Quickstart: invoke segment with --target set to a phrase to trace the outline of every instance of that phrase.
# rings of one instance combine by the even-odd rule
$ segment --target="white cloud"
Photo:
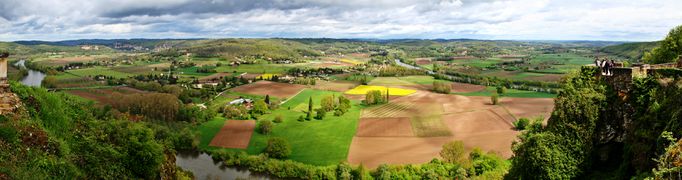
[[[99,1],[81,0],[64,1],[56,0],[4,0],[0,5],[0,40],[15,40],[34,39],[55,40],[77,38],[132,38],[136,37],[157,38],[210,37],[321,37],[344,38],[478,38],[495,39],[626,40],[633,41],[662,39],[669,29],[682,23],[682,12],[677,9],[682,6],[682,1],[676,0],[627,1],[613,0],[590,1],[586,0],[568,1],[532,0],[471,1],[467,0],[332,0],[323,2],[312,0],[279,0],[263,1],[241,0],[165,0],[161,1],[143,0],[103,0]]]

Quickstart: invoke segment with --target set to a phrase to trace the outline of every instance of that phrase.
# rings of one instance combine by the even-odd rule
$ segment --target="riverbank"
[[[187,171],[191,171],[196,179],[255,179],[262,180],[273,179],[269,176],[264,174],[253,173],[246,168],[240,168],[232,166],[233,167],[226,166],[223,162],[215,160],[208,154],[203,152],[191,151],[184,151],[176,153],[176,165]]]
[[[43,80],[47,75],[44,73],[39,71],[26,68],[25,64],[25,60],[21,60],[17,62],[14,65],[20,69],[26,69],[27,73],[20,81],[23,84],[28,86],[39,87],[41,86]]]

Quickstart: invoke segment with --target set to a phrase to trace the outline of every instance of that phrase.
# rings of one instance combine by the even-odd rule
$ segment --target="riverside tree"
[[[273,158],[282,159],[288,157],[291,153],[291,148],[289,144],[285,139],[277,137],[272,138],[268,139],[268,143],[265,152],[268,156]]]

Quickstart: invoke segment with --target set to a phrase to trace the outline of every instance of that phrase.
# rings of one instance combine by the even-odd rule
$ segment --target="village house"
[[[251,108],[253,105],[253,101],[252,99],[242,98],[244,97],[240,97],[234,100],[229,102],[228,104],[231,105],[242,105],[246,107],[247,108]]]

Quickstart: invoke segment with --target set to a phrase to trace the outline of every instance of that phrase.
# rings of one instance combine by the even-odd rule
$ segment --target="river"
[[[37,87],[41,86],[42,81],[46,76],[46,74],[39,71],[28,69],[28,75],[24,77],[21,81],[21,83],[28,86],[32,86]],[[25,69],[25,60],[21,60],[16,63],[15,62],[15,66],[24,67]]]
[[[229,180],[240,179],[257,179],[266,180],[271,179],[269,176],[261,174],[251,173],[248,169],[244,169],[233,167],[228,167],[222,164],[224,163],[218,161],[214,161],[211,156],[205,153],[193,152],[178,152],[176,156],[176,165],[180,167],[185,170],[189,171],[193,173],[196,179],[225,179]]]

